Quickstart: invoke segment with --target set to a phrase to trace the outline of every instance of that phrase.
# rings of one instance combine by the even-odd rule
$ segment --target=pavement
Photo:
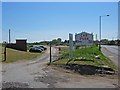
[[[49,47],[48,50],[39,58],[33,61],[20,62],[22,61],[6,64],[2,64],[2,81],[2,86],[0,86],[2,88],[115,88],[118,82],[116,77],[114,76],[109,76],[107,77],[95,75],[91,76],[87,76],[81,75],[72,71],[64,69],[59,67],[53,66],[52,65],[48,66],[47,64],[49,61]],[[52,56],[56,56],[58,52],[59,51],[55,48],[52,48]],[[51,59],[54,60],[54,57]]]
[[[104,45],[102,45],[102,53],[109,58],[110,58],[115,65],[118,66],[118,58],[120,58],[120,54],[118,53],[120,50],[119,49],[120,47],[116,46]]]

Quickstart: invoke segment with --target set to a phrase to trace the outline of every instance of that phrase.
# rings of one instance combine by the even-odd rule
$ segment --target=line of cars
[[[29,52],[39,52],[40,53],[46,50],[47,48],[44,46],[33,46],[35,47],[31,47],[29,50]]]

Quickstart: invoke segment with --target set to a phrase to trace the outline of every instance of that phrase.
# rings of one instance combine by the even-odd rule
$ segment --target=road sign
[[[93,34],[88,33],[84,32],[77,34],[75,36],[76,45],[87,46],[92,46],[93,44]]]

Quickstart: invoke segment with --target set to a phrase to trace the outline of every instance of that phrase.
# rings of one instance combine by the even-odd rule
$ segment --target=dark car
[[[36,46],[35,48],[42,49],[40,50],[44,51],[44,48],[43,48],[39,46],[40,47]]]
[[[36,47],[31,47],[33,48],[30,48],[29,52],[40,52],[41,54],[42,50],[41,49]]]
[[[43,46],[39,46],[39,47],[44,49],[45,51],[47,48]]]
[[[37,48],[42,49],[40,50],[44,51],[44,48],[40,47]]]

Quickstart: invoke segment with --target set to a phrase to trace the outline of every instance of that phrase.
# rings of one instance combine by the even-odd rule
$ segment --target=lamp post
[[[100,28],[99,26],[100,33],[99,31],[100,38],[99,45],[99,51],[101,51],[101,31],[102,21],[102,17],[111,16],[109,15],[105,15],[103,16],[99,16],[99,24]]]

